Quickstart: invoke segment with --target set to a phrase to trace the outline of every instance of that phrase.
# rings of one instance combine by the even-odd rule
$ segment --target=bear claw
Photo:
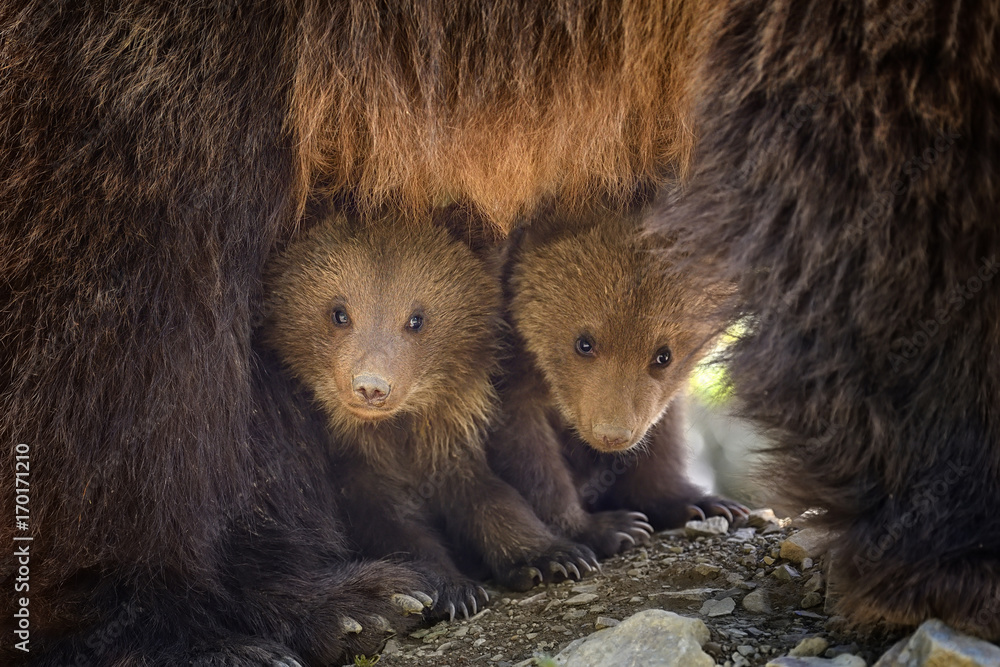
[[[394,594],[391,601],[406,615],[422,613],[425,605],[418,599],[409,595],[403,594]]]
[[[345,616],[340,618],[340,625],[343,632],[349,634],[357,634],[362,632],[363,626],[356,620],[350,617]]]

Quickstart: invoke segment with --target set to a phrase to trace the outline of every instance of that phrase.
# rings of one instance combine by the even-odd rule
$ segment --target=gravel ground
[[[803,553],[780,558],[782,542],[797,531],[788,520],[768,521],[766,509],[753,520],[754,525],[715,536],[697,536],[683,530],[655,534],[651,543],[603,562],[603,572],[584,579],[540,586],[524,594],[488,587],[492,604],[472,618],[428,625],[406,636],[391,637],[378,658],[379,667],[423,665],[449,667],[469,665],[524,666],[546,662],[542,659],[555,655],[570,642],[646,609],[663,609],[703,620],[711,631],[711,641],[703,648],[722,666],[764,665],[770,658],[787,654],[804,639],[821,636],[826,642],[812,642],[814,651],[828,658],[846,652],[862,657],[871,665],[901,634],[878,632],[863,636],[839,631],[840,622],[827,608],[822,558],[802,560]],[[355,664],[371,664],[360,658]]]

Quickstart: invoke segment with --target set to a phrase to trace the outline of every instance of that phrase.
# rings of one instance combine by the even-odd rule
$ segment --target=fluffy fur
[[[725,274],[738,281],[742,298],[732,314],[752,316],[750,331],[731,353],[732,380],[747,414],[773,430],[777,442],[774,469],[795,501],[824,510],[815,521],[835,529],[834,580],[842,611],[859,624],[883,619],[908,625],[936,616],[962,631],[1000,639],[1000,405],[1000,362],[991,349],[1000,336],[1000,283],[997,278],[1000,152],[1000,2],[803,2],[759,0],[728,4],[691,88],[697,91],[696,132],[700,138],[687,191],[679,201],[666,202],[649,224],[680,238],[679,248],[713,267],[711,280]]]
[[[657,256],[658,250],[638,234],[638,217],[597,211],[575,216],[552,213],[511,238],[508,250],[508,316],[512,329],[511,360],[503,380],[504,418],[491,437],[489,450],[492,466],[528,498],[540,517],[568,537],[584,542],[605,557],[648,536],[647,531],[676,527],[701,512],[743,515],[744,507],[706,495],[686,480],[681,397],[691,370],[713,343],[719,323],[712,318],[719,289],[697,290]]]
[[[363,223],[336,215],[291,246],[269,271],[267,339],[325,412],[341,461],[335,479],[347,517],[348,532],[368,557],[401,555],[429,580],[436,594],[430,615],[473,613],[488,600],[482,588],[460,572],[445,544],[455,544],[480,556],[499,583],[523,591],[543,579],[596,570],[597,563],[591,550],[555,536],[541,523],[521,496],[489,471],[483,446],[484,430],[497,405],[492,383],[500,310],[500,286],[485,262],[439,227],[427,223],[405,229],[394,216]]]
[[[624,196],[686,152],[690,137],[674,111],[693,13],[683,4],[605,2],[572,8],[558,2],[322,2],[311,0],[73,3],[18,0],[0,6],[0,203],[0,360],[0,436],[32,446],[31,656],[60,663],[78,655],[100,662],[178,664],[204,655],[221,662],[262,661],[272,651],[333,663],[343,650],[371,647],[376,637],[344,638],[336,618],[390,616],[389,594],[418,584],[401,568],[346,564],[331,489],[324,423],[274,372],[273,361],[250,338],[261,313],[261,269],[299,229],[310,191],[325,190],[368,210],[389,199],[411,213],[452,199],[486,214],[498,228],[546,194]],[[0,514],[14,517],[14,450],[0,461]],[[104,633],[133,602],[145,632]],[[271,588],[242,588],[243,573],[259,573]],[[0,603],[5,635],[14,612],[9,594]],[[5,585],[16,564],[8,551],[0,559]],[[14,525],[1,522],[0,538],[9,545]]]

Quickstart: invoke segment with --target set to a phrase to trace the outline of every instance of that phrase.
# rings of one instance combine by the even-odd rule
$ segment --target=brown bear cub
[[[705,354],[719,331],[711,317],[711,295],[685,282],[683,274],[662,263],[651,244],[638,233],[638,219],[591,212],[567,221],[554,213],[513,234],[507,249],[507,306],[512,342],[511,358],[501,386],[505,417],[491,435],[488,451],[492,468],[527,497],[541,519],[567,537],[590,546],[603,558],[646,537],[647,532],[680,526],[689,518],[713,514],[740,519],[748,512],[741,504],[706,495],[688,481],[685,472],[681,397],[692,368]]]
[[[483,589],[459,570],[451,550],[475,553],[500,584],[522,591],[547,578],[574,576],[597,566],[592,551],[551,533],[517,491],[489,470],[483,438],[497,403],[493,385],[501,299],[499,282],[483,260],[444,228],[433,223],[407,225],[398,220],[380,219],[362,222],[335,215],[291,245],[268,269],[269,313],[264,335],[294,376],[310,391],[326,416],[339,464],[338,485],[349,534],[366,557],[404,556],[435,591],[431,616],[475,613],[489,599]]]

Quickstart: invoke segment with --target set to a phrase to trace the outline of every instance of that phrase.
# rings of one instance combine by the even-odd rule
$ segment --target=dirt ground
[[[603,572],[575,581],[544,585],[525,593],[514,593],[487,586],[492,604],[472,618],[428,625],[406,636],[391,637],[377,659],[380,667],[427,665],[437,667],[484,665],[507,667],[547,664],[544,658],[554,656],[572,640],[583,637],[646,609],[663,609],[703,620],[710,629],[711,639],[704,648],[721,666],[763,665],[771,658],[787,654],[806,637],[823,637],[829,645],[819,654],[829,658],[845,652],[860,656],[871,664],[902,635],[878,631],[865,636],[840,631],[841,619],[834,617],[826,600],[822,558],[798,563],[780,557],[780,543],[797,530],[786,520],[732,530],[724,535],[695,537],[680,530],[655,534],[651,543],[603,562]]]

